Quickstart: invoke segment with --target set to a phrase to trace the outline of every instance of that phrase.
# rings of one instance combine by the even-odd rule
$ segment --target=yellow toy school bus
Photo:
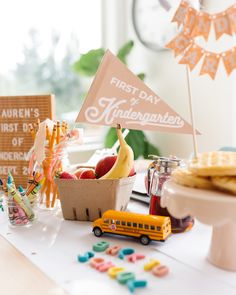
[[[134,237],[138,237],[143,245],[148,245],[151,240],[165,241],[171,233],[171,222],[169,217],[152,215],[148,215],[126,212],[112,210],[108,210],[103,214],[102,218],[97,219],[93,223],[93,231],[95,236],[100,237],[104,233],[109,233]]]

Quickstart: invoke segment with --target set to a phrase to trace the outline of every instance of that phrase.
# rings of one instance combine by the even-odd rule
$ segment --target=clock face
[[[177,27],[175,23],[171,23],[171,20],[176,10],[180,3],[180,0],[133,0],[132,12],[133,22],[134,28],[138,38],[142,44],[151,49],[156,50],[161,50],[165,49],[165,45],[176,35],[178,31]]]

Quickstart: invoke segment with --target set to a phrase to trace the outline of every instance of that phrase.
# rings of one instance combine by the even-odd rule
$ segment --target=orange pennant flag
[[[187,2],[183,1],[182,1],[179,6],[175,13],[174,18],[173,16],[172,22],[176,22],[178,23],[178,27],[182,24],[184,23],[185,18],[189,5]]]
[[[211,53],[206,53],[205,56],[203,63],[201,68],[200,75],[207,74],[214,80],[215,78],[216,73],[218,68],[220,57],[220,55],[219,54]]]
[[[115,56],[109,51],[107,51],[101,63],[81,109],[75,122],[86,122],[92,124],[111,126],[115,127],[118,122],[122,127],[131,129],[178,133],[193,134],[192,126],[189,124],[169,106],[155,93],[148,87],[134,74]]]
[[[185,50],[189,45],[192,41],[190,37],[186,34],[185,33],[181,33],[178,35],[173,39],[166,45],[166,48],[172,49],[174,52],[175,56],[177,56]]]
[[[230,21],[226,13],[224,12],[213,16],[213,20],[214,26],[215,31],[216,39],[218,39],[224,34],[232,35],[230,24]]]
[[[181,64],[187,64],[192,72],[192,70],[193,70],[196,65],[200,60],[203,55],[204,51],[202,48],[195,44],[192,44],[187,50],[184,55],[182,59],[178,62]]]
[[[210,33],[211,23],[211,19],[209,14],[201,12],[196,17],[195,25],[193,30],[191,36],[195,37],[198,36],[203,36],[207,42],[209,34]]]
[[[197,11],[194,8],[190,7],[189,6],[186,16],[184,24],[184,32],[188,34],[188,35],[192,35],[191,34],[195,25],[197,15]]]
[[[227,14],[229,21],[230,19],[230,24],[232,32],[233,34],[233,32],[236,33],[236,5],[235,5],[231,7],[227,10]]]
[[[223,53],[222,52],[222,57],[225,68],[228,75],[230,75],[233,70],[236,69],[236,49],[234,48],[232,49],[227,51]]]

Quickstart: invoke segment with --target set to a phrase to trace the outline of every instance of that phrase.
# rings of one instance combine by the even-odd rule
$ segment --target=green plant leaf
[[[139,77],[139,80],[140,78],[143,82],[145,80],[146,76],[146,74],[144,73],[140,73],[136,75]]]
[[[136,159],[141,156],[142,156],[147,159],[149,154],[155,154],[160,155],[159,150],[148,141],[143,131],[139,130],[130,130],[130,131],[126,138],[126,141],[130,146],[133,150],[134,154],[134,159]],[[105,147],[110,148],[112,147],[117,140],[116,129],[117,128],[110,128],[105,138]]]
[[[145,146],[145,150],[143,155],[144,159],[148,159],[148,155],[155,155],[159,156],[161,155],[159,149],[152,144],[147,140],[146,139]]]
[[[144,135],[142,131],[136,130],[130,130],[128,135],[127,135],[125,141],[126,139],[127,144],[129,144],[133,150],[134,154],[134,158],[136,159],[141,155],[143,154],[144,150],[144,145],[143,141]],[[105,147],[110,148],[112,147],[117,140],[116,129],[117,128],[110,128],[105,138]]]
[[[102,48],[97,49],[91,50],[84,54],[82,54],[79,60],[73,64],[73,67],[74,71],[83,76],[94,76],[103,57],[105,53],[105,50]]]
[[[144,131],[138,130],[130,130],[129,134],[127,135],[126,140],[127,144],[130,145],[133,150],[134,154],[134,158],[135,160],[139,157],[143,155],[145,148],[144,144],[145,136],[143,132]]]
[[[116,130],[116,128],[113,128],[113,127],[109,129],[105,137],[105,141],[104,144],[106,148],[111,148],[113,146],[117,139]]]
[[[125,64],[127,64],[127,57],[132,49],[134,45],[134,42],[131,40],[129,41],[122,46],[119,50],[117,54],[117,57]]]

